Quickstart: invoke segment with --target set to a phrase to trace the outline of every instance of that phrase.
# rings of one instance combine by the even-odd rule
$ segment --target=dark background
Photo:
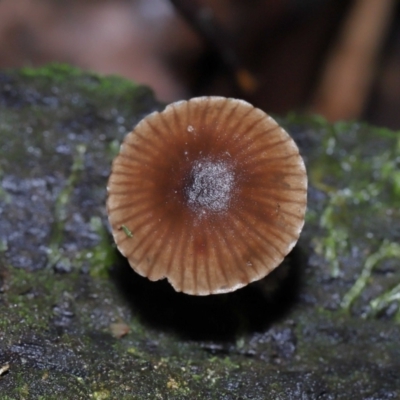
[[[168,102],[198,95],[222,95],[244,98],[268,112],[283,114],[291,110],[320,113],[330,120],[363,119],[375,124],[400,129],[400,12],[400,4],[395,0],[88,0],[1,0],[0,5],[0,69],[28,66],[38,66],[51,62],[64,62],[105,74],[117,74],[151,86],[160,100]]]

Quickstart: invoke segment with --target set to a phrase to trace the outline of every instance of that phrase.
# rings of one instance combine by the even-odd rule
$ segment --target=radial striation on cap
[[[201,97],[170,104],[164,111],[152,113],[144,119],[127,135],[113,164],[108,184],[107,208],[113,235],[118,248],[136,272],[152,280],[167,278],[175,290],[194,295],[203,295],[230,292],[264,277],[277,267],[296,243],[303,227],[307,197],[307,178],[304,163],[293,140],[270,116],[242,100],[218,97]]]

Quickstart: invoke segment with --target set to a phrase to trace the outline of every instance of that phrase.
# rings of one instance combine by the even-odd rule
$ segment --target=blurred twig
[[[356,0],[345,22],[336,45],[328,57],[326,67],[312,104],[312,111],[324,115],[328,120],[351,119],[358,118],[362,112],[373,80],[380,48],[389,24],[392,10],[397,0]]]

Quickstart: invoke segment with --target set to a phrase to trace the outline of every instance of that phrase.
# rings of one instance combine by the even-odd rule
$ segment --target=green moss
[[[98,400],[105,400],[110,398],[110,392],[108,390],[104,389],[100,391],[95,391],[91,396],[93,399]]]
[[[64,85],[69,79],[74,78],[81,89],[86,89],[92,91],[97,91],[101,95],[107,93],[111,93],[113,97],[120,94],[126,95],[127,90],[140,88],[140,86],[133,82],[118,76],[109,76],[105,77],[97,73],[85,71],[67,64],[54,63],[38,68],[24,67],[17,72],[23,78],[45,79],[52,84],[59,84]]]
[[[68,106],[72,109],[76,109],[78,114],[94,104],[99,111],[106,110],[113,112],[117,110],[125,109],[127,114],[134,112],[138,114],[146,110],[148,98],[152,96],[152,92],[149,88],[139,85],[132,81],[116,76],[109,76],[105,77],[96,73],[84,71],[68,65],[54,63],[37,69],[31,68],[23,68],[17,72],[11,71],[9,72],[11,76],[18,76],[19,81],[29,87],[34,80],[34,90],[42,92],[48,101],[47,106],[53,107],[52,102],[58,93],[67,93],[66,100],[68,100]],[[43,104],[31,102],[31,106],[30,115],[40,116]],[[75,82],[70,86],[71,79]],[[30,100],[35,97],[30,94]],[[143,102],[137,101],[143,98]],[[85,102],[90,99],[89,104]],[[120,114],[119,118],[124,118]],[[128,130],[132,127],[128,125]],[[154,99],[151,103],[155,104]]]
[[[371,308],[370,315],[374,316],[386,308],[394,302],[400,303],[400,284],[398,284],[391,289],[385,292],[373,300],[372,300],[370,304]],[[396,315],[396,319],[397,323],[400,323],[400,309],[398,308]]]
[[[82,70],[67,64],[52,63],[38,68],[25,67],[20,69],[18,72],[19,76],[30,78],[32,79],[45,78],[53,82],[60,82],[62,83],[69,79],[73,77],[78,77],[82,75]]]
[[[392,243],[387,241],[384,241],[378,250],[366,258],[362,271],[354,285],[344,297],[342,301],[342,308],[348,309],[354,301],[361,293],[371,278],[372,270],[383,260],[389,258],[396,258],[400,260],[400,245],[396,243]],[[396,296],[393,297],[392,290],[391,290],[386,294],[380,296],[381,300],[377,302],[382,305],[382,301],[386,298],[386,303],[391,300],[397,300]],[[375,309],[378,305],[375,299],[372,303]]]
[[[8,266],[6,274],[10,277],[6,282],[7,291],[5,301],[9,304],[13,304],[13,310],[12,314],[3,315],[0,321],[1,327],[7,331],[22,323],[26,330],[33,329],[47,329],[49,320],[52,316],[52,305],[56,304],[59,299],[60,293],[64,293],[71,289],[71,282],[75,281],[80,277],[76,274],[71,274],[68,280],[64,279],[58,280],[54,279],[54,272],[50,270],[43,270],[36,273],[32,273],[19,269],[12,269]]]
[[[5,202],[3,203],[9,204],[11,201],[11,197],[1,186],[0,188],[0,201]],[[2,170],[0,166],[0,181],[2,181],[3,175],[4,175]],[[1,249],[1,244],[0,247]]]
[[[312,186],[325,195],[326,199],[317,219],[317,213],[313,209],[306,221],[311,224],[317,224],[322,233],[313,239],[315,252],[327,260],[332,278],[351,275],[354,267],[349,267],[349,260],[356,249],[369,248],[364,251],[364,256],[352,262],[356,264],[354,271],[358,276],[354,284],[342,298],[341,304],[344,309],[348,310],[355,300],[361,296],[369,280],[373,279],[372,270],[388,257],[399,259],[399,254],[395,251],[386,252],[386,249],[395,249],[397,245],[386,225],[393,226],[394,221],[400,221],[398,205],[400,175],[399,170],[400,139],[398,134],[389,130],[352,122],[339,122],[330,126],[320,117],[307,120],[318,134],[319,146],[309,159],[308,166],[309,181]],[[394,300],[398,297],[390,295],[396,283],[392,283],[377,297]],[[288,119],[293,123],[302,123],[302,119],[292,115]],[[370,307],[376,303],[371,299]],[[386,237],[382,245],[382,237]]]
[[[90,224],[94,233],[95,232],[100,237],[100,241],[98,245],[91,249],[81,251],[77,257],[77,259],[82,265],[85,261],[89,263],[90,273],[92,277],[105,278],[109,278],[109,268],[116,263],[118,256],[116,248],[110,241],[109,235],[101,219],[97,217],[92,217]]]
[[[86,145],[82,144],[76,145],[76,147],[70,174],[66,181],[55,202],[54,216],[54,220],[51,238],[49,257],[49,262],[50,266],[54,266],[57,261],[62,257],[58,249],[63,239],[63,232],[65,228],[65,223],[68,216],[68,206],[71,200],[71,196],[75,188],[81,173],[84,167],[84,158],[86,151]]]
[[[99,217],[95,216],[91,217],[90,222],[91,231],[99,236],[100,239],[98,245],[89,249],[84,249],[75,254],[73,258],[68,258],[60,247],[64,238],[65,224],[68,218],[72,194],[78,183],[82,172],[84,168],[84,159],[87,148],[83,143],[76,146],[76,149],[70,174],[58,196],[55,202],[54,221],[48,255],[48,266],[52,267],[60,261],[66,268],[73,265],[76,269],[80,269],[86,263],[88,264],[93,277],[108,277],[108,269],[116,260],[116,249],[110,242],[108,233],[103,223]]]

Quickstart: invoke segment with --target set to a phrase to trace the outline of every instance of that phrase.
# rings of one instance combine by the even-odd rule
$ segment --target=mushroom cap
[[[114,160],[108,184],[107,208],[113,235],[118,248],[136,272],[154,281],[167,278],[175,290],[194,295],[204,295],[231,292],[265,276],[278,266],[296,243],[303,227],[307,197],[307,177],[304,163],[293,140],[271,117],[243,100],[219,97],[200,97],[171,104],[161,112],[154,112],[142,120],[125,138],[118,155]]]

